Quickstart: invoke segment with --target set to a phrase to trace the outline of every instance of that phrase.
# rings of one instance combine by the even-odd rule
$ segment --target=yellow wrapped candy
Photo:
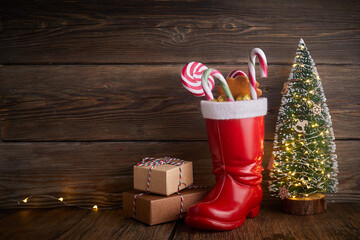
[[[251,96],[249,95],[244,95],[242,96],[238,96],[236,99],[236,101],[251,100]]]
[[[218,102],[227,102],[228,100],[227,96],[226,95],[222,95],[218,98]]]

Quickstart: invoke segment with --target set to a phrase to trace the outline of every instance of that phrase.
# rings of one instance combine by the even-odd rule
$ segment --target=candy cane
[[[256,83],[255,64],[255,60],[257,56],[258,58],[260,63],[261,69],[260,74],[261,72],[261,77],[267,77],[267,62],[266,57],[263,51],[259,48],[254,48],[251,52],[250,56],[249,57],[248,68],[250,87],[250,91],[252,99],[257,99],[257,88]]]
[[[248,77],[246,73],[238,69],[237,69],[233,71],[227,76],[227,78],[232,77],[230,78],[235,78],[239,76],[244,76]]]
[[[208,79],[210,75],[211,74],[219,80],[222,87],[230,102],[231,101],[235,101],[232,95],[228,85],[225,79],[221,73],[217,70],[212,68],[208,68],[210,69],[205,70],[201,78],[202,86],[204,90],[207,100],[213,100],[214,98],[212,93],[209,87],[208,80]]]
[[[181,74],[181,79],[183,87],[187,90],[192,94],[198,97],[204,96],[205,94],[202,87],[201,80],[201,76],[203,72],[207,69],[208,69],[206,66],[201,63],[197,62],[191,62],[189,63],[183,67]],[[213,89],[215,84],[214,80],[212,76],[210,76],[209,79],[209,84],[211,88],[211,90]]]

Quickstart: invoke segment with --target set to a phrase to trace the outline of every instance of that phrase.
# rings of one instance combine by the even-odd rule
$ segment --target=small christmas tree
[[[283,198],[298,197],[306,197],[311,194],[325,192],[336,192],[338,183],[337,178],[337,157],[335,153],[334,133],[333,132],[331,118],[328,109],[321,81],[318,74],[315,64],[303,40],[300,39],[296,55],[288,81],[284,85],[283,94],[277,122],[272,159],[269,166],[271,170],[270,177],[271,177],[270,190],[274,196]]]

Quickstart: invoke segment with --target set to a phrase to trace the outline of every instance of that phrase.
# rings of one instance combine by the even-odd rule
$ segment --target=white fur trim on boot
[[[260,98],[255,100],[228,102],[223,102],[201,101],[201,109],[203,117],[206,119],[224,120],[231,119],[239,119],[248,118],[266,115],[267,111],[267,98]]]

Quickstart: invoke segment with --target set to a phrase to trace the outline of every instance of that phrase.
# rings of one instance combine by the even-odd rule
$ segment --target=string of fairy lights
[[[62,197],[56,197],[49,195],[36,195],[32,196],[28,196],[22,200],[19,201],[17,200],[14,201],[19,205],[28,205],[32,198],[44,198],[51,199],[55,200],[63,206],[80,208],[81,209],[85,209],[92,210],[96,212],[101,209],[100,208],[98,205],[94,205],[91,207],[78,206],[78,205],[71,204],[65,201],[66,200]],[[101,207],[102,210],[115,209],[117,208],[115,207]]]

